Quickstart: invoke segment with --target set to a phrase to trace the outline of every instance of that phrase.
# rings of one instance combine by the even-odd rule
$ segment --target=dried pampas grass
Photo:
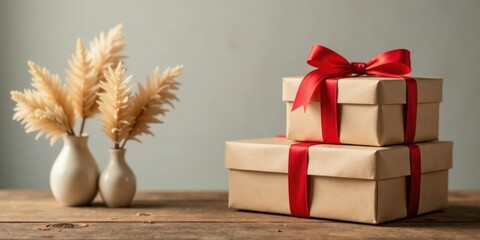
[[[120,24],[109,30],[107,34],[102,32],[91,42],[87,51],[82,41],[78,38],[75,52],[68,61],[69,69],[66,70],[67,78],[67,85],[63,85],[58,75],[51,74],[47,69],[39,66],[32,61],[28,61],[29,71],[32,76],[32,85],[34,90],[27,89],[22,92],[16,91],[11,91],[11,98],[16,104],[13,119],[20,122],[24,126],[27,133],[38,131],[36,139],[44,135],[49,139],[52,146],[57,139],[66,134],[74,136],[75,117],[79,117],[81,121],[79,136],[83,133],[86,120],[95,116],[99,112],[103,113],[99,119],[102,125],[102,129],[105,133],[114,143],[116,149],[123,148],[128,140],[134,140],[139,141],[138,137],[142,135],[154,135],[150,130],[150,124],[164,123],[156,117],[166,114],[169,106],[173,108],[173,101],[178,100],[173,91],[178,89],[180,83],[176,81],[184,66],[180,65],[173,68],[168,68],[162,72],[157,67],[144,84],[138,84],[138,91],[133,97],[132,87],[129,83],[132,77],[125,77],[125,70],[121,61],[126,57],[119,54],[125,46],[123,34],[123,26]]]
[[[28,63],[32,77],[32,85],[37,91],[46,101],[50,101],[55,105],[62,107],[67,117],[65,125],[73,132],[73,127],[75,123],[75,117],[73,108],[71,105],[71,100],[68,94],[67,86],[61,83],[59,76],[51,74],[46,68],[42,68],[36,64],[32,61],[28,61]]]
[[[107,34],[103,32],[91,42],[90,41],[88,56],[91,60],[92,65],[97,84],[104,80],[104,71],[110,67],[114,68],[126,57],[119,54],[124,49],[125,45],[123,33],[123,24],[118,24],[118,25],[110,29]],[[97,109],[93,109],[94,111]]]
[[[76,51],[68,62],[70,69],[66,70],[67,78],[72,97],[72,104],[75,111],[76,115],[82,119],[81,129],[79,134],[80,136],[83,132],[85,120],[94,116],[95,112],[96,104],[95,100],[97,97],[96,93],[98,88],[96,77],[92,70],[91,60],[87,58],[87,54],[82,41],[78,38],[76,47]]]
[[[130,106],[131,98],[131,88],[128,84],[132,76],[125,78],[125,70],[120,62],[114,71],[110,66],[104,74],[105,80],[100,83],[100,88],[104,91],[98,93],[99,97],[98,106],[99,104],[99,110],[102,114],[100,120],[104,132],[114,143],[117,150],[121,141],[126,139],[131,128],[132,122],[134,119],[131,115],[131,110]]]
[[[66,133],[73,136],[73,133],[67,124],[68,124],[68,117],[61,106],[50,103],[47,99],[37,92],[27,89],[22,92],[16,91],[11,91],[11,99],[16,102],[15,112],[13,118],[15,120],[20,122],[24,126],[27,133],[38,131],[36,138],[37,139],[44,135],[48,138],[50,138],[50,144],[52,145],[62,136]]]
[[[173,107],[172,101],[178,100],[172,91],[178,89],[179,83],[175,80],[180,74],[183,68],[182,64],[173,68],[167,68],[162,74],[157,67],[151,76],[148,77],[145,85],[138,83],[138,91],[132,99],[130,92],[131,87],[127,85],[131,77],[125,79],[124,74],[125,71],[120,64],[114,72],[111,68],[104,73],[106,80],[99,84],[103,91],[99,93],[100,99],[98,103],[100,112],[102,113],[100,120],[104,132],[114,143],[116,149],[123,149],[128,140],[135,140],[139,141],[138,137],[143,134],[153,135],[149,125],[155,123],[164,123],[157,118],[158,115],[164,115],[168,111],[167,106]],[[121,140],[123,142],[120,146]]]
[[[22,92],[16,91],[11,91],[11,98],[16,104],[13,119],[20,122],[24,126],[27,133],[38,131],[36,138],[37,139],[43,135],[50,139],[51,146],[55,143],[58,138],[66,134],[71,135],[75,135],[73,128],[75,121],[75,115],[74,110],[71,104],[71,99],[68,93],[67,87],[61,83],[59,77],[50,73],[46,68],[42,68],[30,60],[28,63],[32,77],[32,85],[36,90],[27,89]]]
[[[176,79],[181,73],[184,65],[179,65],[173,68],[167,68],[162,74],[157,66],[152,75],[148,77],[145,85],[138,83],[138,90],[133,100],[131,113],[134,118],[134,122],[127,138],[122,145],[122,149],[128,140],[134,140],[139,141],[138,138],[141,134],[154,135],[150,130],[149,124],[158,123],[164,123],[156,117],[159,115],[164,115],[169,110],[165,107],[168,105],[173,108],[172,100],[179,100],[172,91],[178,89],[179,83]]]
[[[119,55],[125,46],[123,35],[123,27],[120,23],[105,34],[103,32],[90,43],[90,49],[86,50],[81,40],[77,40],[76,50],[68,62],[70,69],[66,70],[68,86],[62,84],[58,75],[51,74],[47,69],[39,66],[32,61],[28,61],[29,71],[32,76],[32,85],[35,90],[25,90],[24,92],[12,91],[12,100],[17,103],[14,115],[14,120],[20,121],[25,127],[27,133],[39,131],[38,137],[45,134],[53,143],[63,134],[74,135],[75,116],[81,118],[80,135],[82,135],[86,119],[91,118],[98,112],[97,95],[99,84],[104,78],[103,71],[111,66],[116,66],[124,56]]]
[[[101,32],[99,36],[94,38],[89,45],[89,51],[86,52],[82,42],[78,40],[76,51],[69,63],[71,69],[66,71],[70,81],[69,80],[74,97],[74,103],[77,115],[82,119],[80,130],[80,136],[83,132],[86,119],[93,117],[98,111],[98,87],[100,82],[105,79],[103,73],[108,67],[115,67],[125,57],[119,54],[124,49],[125,45],[123,33],[123,25],[119,24],[109,30],[107,34]]]
[[[89,57],[92,61],[94,71],[99,82],[104,79],[103,72],[109,67],[113,67],[117,66],[119,62],[123,60],[126,57],[119,54],[124,49],[125,45],[123,33],[123,24],[119,24],[109,30],[107,34],[103,32],[91,42],[90,43],[90,48],[88,54]]]

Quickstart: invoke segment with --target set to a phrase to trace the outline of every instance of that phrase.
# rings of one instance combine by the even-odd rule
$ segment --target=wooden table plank
[[[142,222],[147,220],[159,222],[193,222],[197,221],[206,222],[259,222],[263,221],[292,222],[298,221],[297,219],[279,215],[259,214],[249,212],[232,210],[227,208],[227,193],[223,192],[219,193],[205,193],[201,192],[197,193],[155,193],[141,192],[137,194],[131,207],[127,208],[106,208],[97,198],[92,206],[80,207],[64,207],[60,205],[46,192],[13,191],[11,192],[0,192],[0,222],[114,222]],[[137,216],[142,213],[146,213],[150,216]],[[314,222],[318,220],[309,220]]]
[[[389,227],[333,222],[319,224],[313,223],[293,223],[284,225],[277,223],[205,223],[198,222],[189,224],[181,223],[155,223],[151,224],[133,223],[87,223],[87,227],[72,229],[54,229],[46,230],[41,223],[6,223],[0,224],[1,238],[6,239],[16,238],[21,239],[33,238],[38,239],[50,238],[55,239],[161,239],[226,239],[230,238],[245,239],[315,239],[324,238],[329,239],[333,238],[356,239],[425,239],[429,238],[440,239],[466,239],[471,240],[476,239],[480,236],[478,232],[479,225],[474,223],[434,224],[423,226],[417,226],[410,224],[397,224]]]
[[[139,192],[136,196],[132,207],[111,209],[103,206],[98,199],[92,206],[71,208],[60,206],[48,192],[21,191],[15,190],[0,190],[0,239],[22,238],[113,239],[158,238],[162,239],[181,238],[209,239],[240,238],[256,239],[269,238],[299,238],[338,237],[351,239],[370,238],[442,238],[446,239],[459,238],[469,239],[480,238],[480,192],[454,192],[449,195],[450,209],[376,226],[318,219],[304,219],[272,214],[265,214],[227,209],[227,192],[172,192]],[[56,226],[53,223],[70,223]]]

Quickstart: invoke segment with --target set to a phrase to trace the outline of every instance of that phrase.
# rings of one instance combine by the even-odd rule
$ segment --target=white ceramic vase
[[[90,204],[95,197],[98,191],[98,182],[99,172],[98,167],[88,147],[88,136],[67,136],[69,135],[63,137],[64,143],[63,148],[52,166],[50,174],[50,185],[52,193],[55,199],[63,205],[68,206],[78,206]]]
[[[110,149],[109,153],[110,155],[110,160],[107,166],[100,175],[99,185],[100,193],[105,203],[109,207],[128,207],[132,201],[136,191],[136,178],[132,170],[127,164],[125,160],[125,149]]]

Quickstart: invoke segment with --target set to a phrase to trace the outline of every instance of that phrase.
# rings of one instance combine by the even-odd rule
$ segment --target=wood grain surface
[[[480,192],[452,192],[449,196],[450,208],[445,210],[408,219],[387,223],[377,226],[319,219],[303,219],[280,215],[240,211],[227,208],[227,193],[221,192],[138,192],[131,207],[127,208],[105,208],[98,197],[91,206],[79,207],[63,207],[54,200],[49,192],[10,190],[0,190],[0,239],[116,239],[258,239],[317,239],[321,238],[368,239],[480,239]]]

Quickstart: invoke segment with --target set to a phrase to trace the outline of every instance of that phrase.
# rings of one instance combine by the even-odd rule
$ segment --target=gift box
[[[369,147],[361,146],[320,144],[308,147],[308,197],[309,215],[313,217],[376,224],[406,217],[410,184],[410,155],[408,146],[399,145],[384,147]],[[260,139],[231,141],[225,143],[225,165],[229,172],[229,208],[291,215],[289,196],[289,150],[294,141],[277,138]],[[437,141],[417,144],[421,159],[418,206],[418,215],[447,207],[448,171],[452,164],[452,142]]]
[[[399,78],[363,76],[365,77],[351,77],[338,79],[337,111],[339,139],[342,144],[353,144],[358,145],[381,146],[403,143],[405,131],[406,98],[406,80]],[[286,104],[287,112],[287,122],[286,137],[291,140],[302,141],[314,141],[323,142],[320,103],[320,94],[315,92],[305,110],[302,106],[291,112],[298,89],[303,77],[285,77],[283,81],[283,100]],[[442,79],[434,78],[416,78],[418,93],[417,97],[418,101],[416,116],[416,128],[414,142],[438,140],[439,114],[439,104],[442,99]]]

